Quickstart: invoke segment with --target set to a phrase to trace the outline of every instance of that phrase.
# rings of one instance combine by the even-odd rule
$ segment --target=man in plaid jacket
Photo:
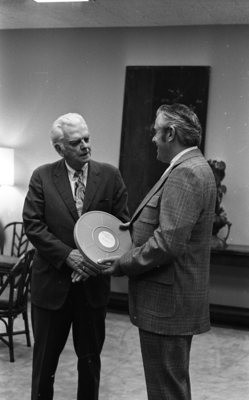
[[[143,200],[134,214],[129,225],[133,243],[132,249],[120,258],[107,258],[110,265],[103,273],[115,276],[127,275],[129,279],[129,309],[131,322],[139,328],[140,339],[148,396],[149,400],[191,400],[191,393],[189,371],[189,358],[192,339],[193,335],[205,332],[210,329],[209,309],[209,267],[212,229],[216,196],[216,185],[212,170],[198,148],[201,141],[201,127],[196,114],[184,105],[176,104],[171,106],[163,105],[158,110],[154,127],[155,133],[153,140],[157,147],[157,159],[169,165],[161,178]],[[99,260],[103,265],[107,261]]]

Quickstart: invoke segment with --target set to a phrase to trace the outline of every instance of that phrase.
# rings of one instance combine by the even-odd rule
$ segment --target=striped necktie
[[[79,217],[81,216],[83,207],[85,192],[85,185],[83,181],[83,171],[81,170],[79,171],[75,171],[74,176],[74,178],[78,178],[77,179],[75,183],[75,201],[77,210]]]

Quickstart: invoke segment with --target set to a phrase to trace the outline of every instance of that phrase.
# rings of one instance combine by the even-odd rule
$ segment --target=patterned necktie
[[[77,179],[75,183],[75,201],[77,210],[79,217],[81,216],[83,207],[85,192],[85,185],[83,181],[83,171],[81,170],[79,171],[75,171],[74,176],[74,178],[78,178]]]

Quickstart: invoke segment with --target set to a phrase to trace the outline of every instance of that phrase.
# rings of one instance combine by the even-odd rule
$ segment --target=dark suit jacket
[[[34,258],[33,265],[31,299],[34,304],[40,307],[50,309],[57,309],[62,306],[70,288],[72,269],[64,262],[71,251],[76,248],[73,232],[78,217],[64,160],[64,159],[54,163],[43,165],[34,171],[31,178],[28,192],[24,203],[23,218],[26,234],[30,241],[37,250]],[[127,192],[119,171],[111,165],[92,161],[89,162],[87,184],[86,188],[83,213],[96,210],[110,213],[125,223],[129,220],[127,205]],[[89,303],[95,308],[107,305],[110,289],[110,279],[101,275],[91,277],[83,283]]]
[[[120,265],[124,273],[129,277],[129,301],[130,315],[132,323],[145,330],[161,334],[172,335],[190,335],[200,333],[209,329],[209,266],[212,228],[213,224],[216,195],[216,186],[213,172],[199,150],[191,150],[182,156],[174,166],[171,172],[164,175],[144,199],[132,218],[131,223],[131,232],[133,243],[133,249],[120,258]]]

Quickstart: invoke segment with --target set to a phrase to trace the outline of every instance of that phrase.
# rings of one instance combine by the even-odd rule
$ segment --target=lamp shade
[[[0,148],[0,185],[13,186],[14,184],[14,149],[6,148]]]

